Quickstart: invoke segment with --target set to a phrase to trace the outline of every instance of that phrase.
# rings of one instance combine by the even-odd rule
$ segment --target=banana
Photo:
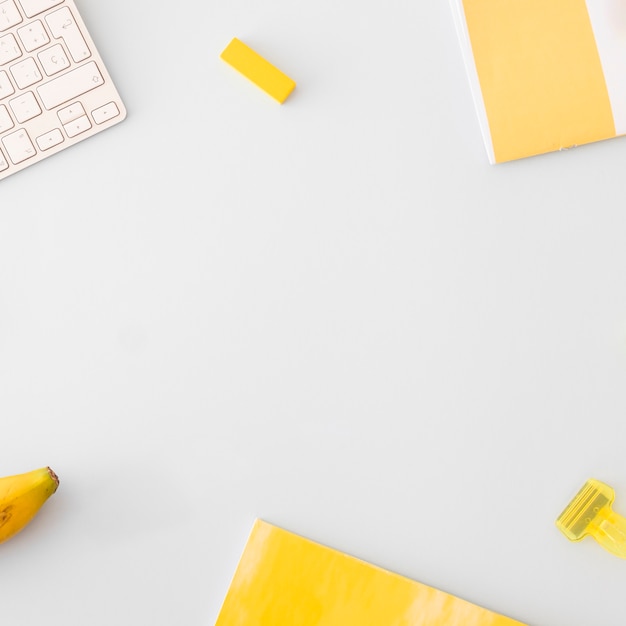
[[[56,491],[59,483],[58,477],[48,466],[22,474],[0,478],[0,544],[7,540],[19,532],[30,522],[50,496]]]

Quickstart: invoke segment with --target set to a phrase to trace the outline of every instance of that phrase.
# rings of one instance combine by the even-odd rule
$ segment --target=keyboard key
[[[13,34],[8,34],[0,38],[0,66],[4,65],[20,57],[22,54],[17,42]]]
[[[88,130],[92,127],[91,123],[89,119],[85,114],[68,124],[64,125],[64,129],[69,137],[72,138]]]
[[[0,0],[0,32],[4,31],[22,22],[21,16],[13,0]]]
[[[28,91],[9,101],[10,105],[17,120],[20,124],[36,117],[42,113],[41,109],[32,91]]]
[[[17,30],[18,35],[26,52],[31,52],[39,48],[48,43],[50,40],[41,21],[36,19],[35,21]]]
[[[91,112],[92,116],[96,124],[102,124],[118,116],[120,112],[117,106],[114,102],[111,102]]]
[[[2,153],[2,151],[0,151],[0,172],[4,171],[4,170],[8,169],[9,165],[7,161],[5,159]]]
[[[60,129],[55,129],[51,131],[40,136],[36,138],[36,141],[40,150],[43,151],[47,150],[63,142],[64,140],[63,136]]]
[[[77,25],[69,8],[64,7],[46,16],[46,20],[54,38],[59,39],[63,39],[73,60],[78,63],[90,57],[91,53]]]
[[[15,91],[7,74],[5,71],[0,71],[0,100],[1,100],[15,93]]]
[[[69,67],[70,63],[61,45],[57,44],[39,53],[38,57],[46,75],[51,76]]]
[[[76,102],[62,109],[61,109],[56,113],[62,125],[67,124],[76,119],[86,114],[84,108],[80,102]]]
[[[2,142],[11,161],[16,165],[36,155],[36,151],[26,131],[22,129],[3,137]]]
[[[9,130],[15,126],[11,118],[5,105],[0,105],[0,133],[4,133],[5,131]]]
[[[40,97],[46,109],[50,110],[104,84],[104,80],[94,61],[91,61],[37,88]]]
[[[11,72],[17,85],[20,89],[24,89],[42,80],[42,76],[33,58],[30,57],[10,67]]]
[[[26,16],[30,18],[63,2],[63,0],[19,0],[20,3]]]

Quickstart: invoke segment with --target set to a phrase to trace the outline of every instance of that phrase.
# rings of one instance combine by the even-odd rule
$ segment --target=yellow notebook
[[[490,162],[497,163],[562,149],[626,134],[626,4],[620,0],[450,0]]]
[[[475,605],[456,597],[377,567],[258,520],[255,524],[217,620],[216,626],[525,626],[519,622]]]

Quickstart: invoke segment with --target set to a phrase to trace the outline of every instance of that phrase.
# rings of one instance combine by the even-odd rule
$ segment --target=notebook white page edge
[[[487,116],[472,49],[465,14],[463,7],[462,0],[450,0],[451,7],[456,29],[467,74],[470,84],[471,91],[475,106],[485,146],[490,164],[495,164],[495,156]]]
[[[586,4],[598,50],[613,114],[616,136],[624,135],[626,131],[626,42],[625,36],[626,28],[626,6],[623,0],[587,0]]]

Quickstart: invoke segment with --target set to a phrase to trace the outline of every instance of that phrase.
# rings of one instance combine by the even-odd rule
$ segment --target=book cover
[[[490,163],[498,163],[577,146],[626,134],[626,3],[621,0],[450,0],[482,132]]]

